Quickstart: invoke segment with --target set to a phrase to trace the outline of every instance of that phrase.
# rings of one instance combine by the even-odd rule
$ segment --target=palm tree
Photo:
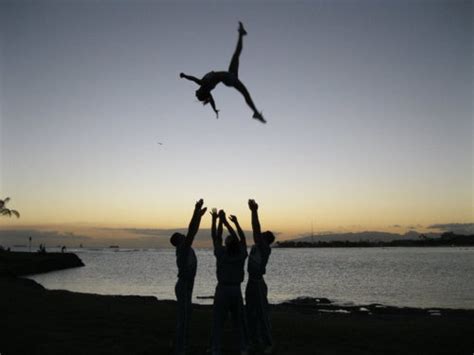
[[[0,216],[6,216],[10,217],[13,215],[19,218],[20,216],[19,212],[15,210],[6,208],[5,206],[8,201],[10,201],[10,198],[8,197],[3,200],[0,200]]]

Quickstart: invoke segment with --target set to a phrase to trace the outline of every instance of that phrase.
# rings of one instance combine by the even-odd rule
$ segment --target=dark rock
[[[325,298],[302,297],[298,297],[298,298],[290,300],[286,302],[283,303],[285,304],[298,305],[311,306],[327,304],[332,304],[332,303],[329,299]]]
[[[0,275],[7,275],[9,274],[17,276],[42,273],[76,267],[85,266],[78,256],[72,253],[43,253],[45,254],[22,252],[10,252],[8,253],[2,253],[2,257],[0,259]]]

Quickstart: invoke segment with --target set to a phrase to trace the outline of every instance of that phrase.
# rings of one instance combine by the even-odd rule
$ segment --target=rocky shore
[[[2,251],[0,254],[0,275],[10,275],[19,276],[31,274],[36,274],[59,270],[76,267],[85,266],[81,260],[76,254],[70,253],[40,253],[18,252],[12,252]]]

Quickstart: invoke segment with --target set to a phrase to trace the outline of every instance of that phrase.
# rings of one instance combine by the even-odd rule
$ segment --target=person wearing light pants
[[[267,286],[263,277],[266,272],[266,268],[271,252],[270,245],[274,242],[275,238],[272,232],[268,231],[262,233],[258,215],[258,205],[254,200],[250,199],[248,203],[251,213],[254,244],[251,249],[248,261],[248,271],[249,277],[245,291],[246,307],[250,343],[252,348],[263,348],[265,354],[270,354],[273,350],[273,342],[271,332],[271,325],[269,315],[269,308],[267,296],[268,292]]]
[[[214,247],[214,254],[216,258],[217,274],[218,283],[216,289],[214,298],[211,349],[213,355],[221,355],[221,341],[223,328],[228,313],[230,312],[233,320],[235,337],[239,339],[240,353],[243,355],[248,353],[248,341],[247,328],[241,288],[241,284],[244,279],[244,267],[247,256],[247,249],[245,236],[238,222],[237,217],[231,215],[229,219],[235,224],[239,238],[227,221],[225,212],[221,210],[218,215],[215,209],[211,212],[212,218],[212,235]],[[228,230],[230,235],[225,239],[225,246],[222,245],[222,234],[223,224]],[[219,217],[219,225],[216,233],[216,221]]]
[[[170,242],[176,249],[176,259],[178,270],[178,280],[175,287],[175,292],[177,300],[177,321],[175,341],[175,354],[180,355],[186,354],[189,340],[189,328],[192,310],[192,295],[197,266],[197,259],[194,251],[192,245],[195,236],[199,229],[201,219],[208,208],[202,208],[203,204],[203,200],[196,201],[194,212],[188,228],[188,232],[186,236],[180,233],[175,233],[170,237]]]

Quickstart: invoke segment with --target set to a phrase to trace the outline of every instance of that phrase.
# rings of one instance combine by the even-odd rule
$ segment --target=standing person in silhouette
[[[180,73],[180,78],[184,78],[196,83],[201,86],[196,92],[196,97],[205,105],[210,103],[218,119],[218,111],[217,109],[211,91],[221,82],[225,85],[237,89],[244,97],[246,102],[254,113],[252,117],[266,124],[266,122],[262,114],[257,109],[245,85],[238,79],[239,57],[242,50],[242,37],[248,34],[240,21],[238,30],[239,36],[236,48],[231,60],[231,61],[228,71],[212,71],[203,76],[201,80],[193,76]]]
[[[192,309],[192,295],[197,266],[197,259],[194,251],[192,245],[195,236],[199,229],[201,219],[208,208],[202,208],[203,204],[203,200],[196,201],[194,212],[188,228],[188,232],[186,236],[180,233],[174,233],[170,239],[171,244],[176,248],[176,259],[178,270],[178,280],[175,287],[175,292],[177,300],[177,322],[175,342],[175,353],[180,355],[185,354],[188,346],[189,336],[189,327]]]
[[[259,347],[263,347],[265,354],[271,354],[273,350],[273,342],[271,334],[271,325],[269,317],[269,308],[267,296],[268,290],[263,276],[266,272],[266,266],[271,253],[270,245],[274,242],[275,238],[272,232],[266,231],[262,233],[258,215],[258,205],[252,198],[248,202],[251,214],[254,244],[251,249],[248,261],[248,271],[249,277],[245,293],[246,301],[247,319],[249,326],[249,335],[251,346],[255,348]]]
[[[247,330],[241,288],[240,286],[244,279],[244,267],[247,256],[247,249],[245,236],[239,224],[236,216],[230,216],[229,218],[236,226],[238,238],[234,230],[228,222],[224,211],[220,210],[218,215],[215,209],[211,212],[212,218],[212,236],[214,247],[214,253],[217,263],[217,276],[218,282],[215,293],[213,311],[212,342],[211,350],[213,355],[221,355],[221,342],[223,327],[228,313],[230,312],[234,323],[234,328],[236,335],[239,339],[240,350],[241,354],[247,354],[248,346]],[[225,246],[222,245],[222,237],[223,225],[226,227],[230,235],[225,239]],[[219,218],[219,224],[216,232],[216,222]]]

